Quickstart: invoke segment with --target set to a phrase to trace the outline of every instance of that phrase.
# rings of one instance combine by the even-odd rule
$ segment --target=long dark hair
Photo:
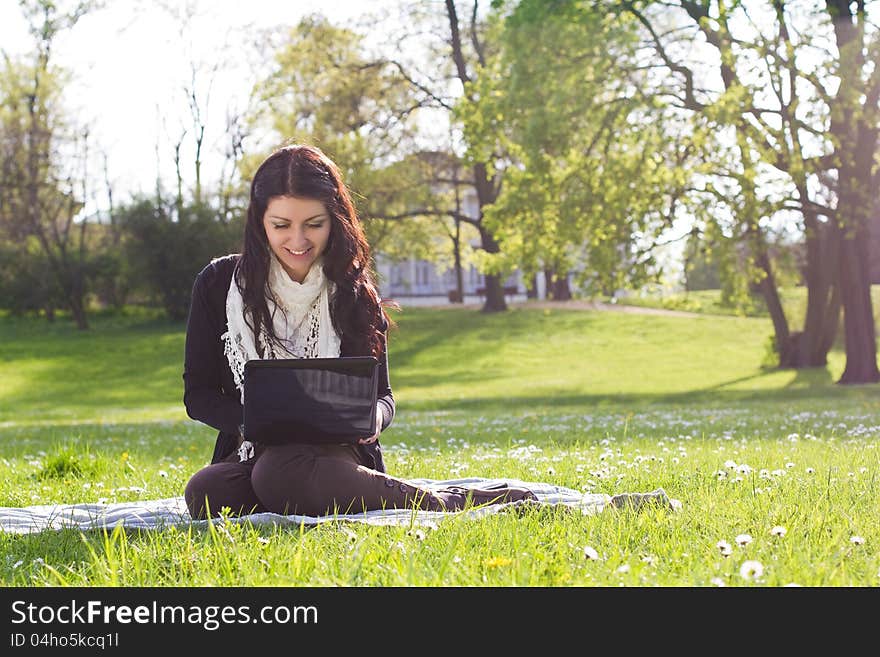
[[[288,196],[320,201],[330,215],[331,227],[329,239],[323,254],[323,270],[326,277],[335,284],[336,290],[330,301],[330,312],[334,328],[341,337],[341,355],[372,355],[379,358],[385,347],[385,330],[393,324],[380,301],[371,271],[370,249],[347,188],[335,163],[316,147],[304,145],[289,145],[276,150],[259,167],[252,179],[242,255],[236,273],[236,282],[243,297],[245,320],[256,335],[259,331],[273,344],[278,345],[282,341],[275,335],[267,300],[269,293],[268,276],[271,253],[264,226],[264,216],[269,202],[273,197]]]

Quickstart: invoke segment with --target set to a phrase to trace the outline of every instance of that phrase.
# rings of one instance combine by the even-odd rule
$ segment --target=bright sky
[[[159,145],[163,179],[167,189],[174,183],[173,144],[190,124],[188,104],[182,90],[191,77],[190,61],[206,63],[203,79],[208,80],[210,67],[219,59],[226,68],[218,73],[212,88],[203,153],[203,180],[216,179],[222,162],[226,109],[242,106],[254,81],[251,66],[253,35],[260,29],[296,24],[305,14],[327,13],[334,23],[343,23],[359,15],[389,7],[388,0],[165,0],[106,0],[105,8],[84,17],[56,43],[54,61],[72,71],[74,78],[66,99],[68,106],[93,127],[93,150],[100,147],[107,153],[111,179],[117,199],[124,200],[128,194],[155,190],[157,138]],[[0,48],[10,54],[24,54],[33,47],[17,0],[0,0]],[[196,8],[190,30],[183,33],[172,13],[184,11],[187,6]],[[187,138],[181,161],[193,162],[192,140]],[[185,181],[192,182],[191,166],[184,170]],[[171,8],[171,12],[158,8],[162,4]]]

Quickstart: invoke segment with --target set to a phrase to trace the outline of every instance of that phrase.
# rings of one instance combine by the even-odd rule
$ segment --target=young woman
[[[457,510],[466,505],[537,499],[531,491],[512,487],[494,490],[476,490],[453,487],[430,491],[386,474],[378,437],[394,418],[395,404],[388,377],[387,332],[391,322],[379,298],[370,271],[370,250],[338,167],[317,148],[297,145],[278,149],[261,164],[252,180],[242,254],[215,259],[195,279],[187,328],[184,371],[184,402],[189,416],[219,430],[211,464],[196,472],[186,485],[185,499],[193,519],[218,515],[225,506],[237,514],[265,511],[311,515],[406,507],[430,510]],[[244,363],[252,359],[333,357],[371,355],[380,360],[376,431],[353,444],[324,445],[300,443],[261,446],[242,434],[242,384]]]

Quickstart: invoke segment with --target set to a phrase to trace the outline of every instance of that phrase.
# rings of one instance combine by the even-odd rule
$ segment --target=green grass
[[[206,529],[186,526],[157,531],[53,531],[27,535],[0,534],[0,582],[8,586],[260,586],[264,585],[451,586],[696,586],[733,585],[877,586],[880,582],[880,536],[875,513],[880,506],[880,386],[840,387],[833,383],[843,369],[842,353],[833,351],[827,368],[798,372],[761,369],[770,322],[760,318],[706,316],[695,318],[527,309],[491,316],[465,310],[409,309],[395,316],[400,326],[391,339],[391,377],[398,405],[396,422],[383,436],[389,472],[400,477],[510,477],[601,493],[663,489],[683,503],[683,510],[608,511],[591,516],[550,508],[471,519],[451,517],[431,528],[362,526],[331,523],[310,530],[218,522]],[[142,313],[96,318],[94,331],[81,334],[68,325],[0,317],[0,502],[1,506],[150,499],[180,495],[187,478],[210,458],[215,432],[186,418],[181,405],[183,326]],[[747,559],[761,562],[764,573],[756,579],[741,577],[740,568]],[[741,533],[754,537],[746,546],[735,543]],[[731,555],[723,556],[718,541],[730,543]],[[584,548],[594,548],[600,559],[587,559]],[[775,526],[786,527],[785,536],[770,535]]]
[[[636,294],[618,299],[617,304],[674,310],[717,315],[728,315],[752,317],[769,317],[764,299],[759,295],[753,295],[742,308],[721,304],[721,291],[718,289],[662,294],[650,294],[643,296]],[[801,330],[806,313],[807,293],[806,287],[779,288],[780,299],[791,330]],[[880,326],[880,285],[873,285],[872,290],[872,302],[876,323]]]

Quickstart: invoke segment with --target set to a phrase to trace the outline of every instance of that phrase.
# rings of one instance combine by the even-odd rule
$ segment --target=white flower
[[[861,536],[856,535],[852,535],[849,541],[855,545],[863,545],[865,542],[865,538]]]
[[[616,569],[616,572],[620,574],[624,574],[629,572],[630,568],[629,564],[623,564]]]
[[[585,546],[583,549],[583,553],[586,559],[591,560],[599,560],[599,555],[597,551],[593,548],[589,546]]]
[[[795,463],[791,462],[787,462],[785,465],[785,467],[790,469],[791,468],[795,467]]]
[[[770,533],[773,536],[783,537],[787,534],[787,529],[782,526],[775,526],[771,528]]]
[[[742,578],[747,579],[756,579],[762,577],[764,567],[760,562],[752,560],[747,560],[741,565],[739,573]]]
[[[407,535],[412,537],[419,541],[423,541],[425,538],[425,532],[420,529],[412,529],[407,532]]]
[[[12,567],[13,569],[17,569],[18,568],[24,563],[23,560],[19,560],[15,562]]]
[[[752,470],[752,469],[749,465],[745,464],[740,464],[737,468],[737,472],[740,474],[749,474]]]
[[[712,584],[717,587],[725,587],[726,585],[724,581],[724,580],[719,577],[715,577],[710,580],[711,584]]]
[[[732,460],[726,460],[724,463],[724,467],[730,469],[735,469],[737,466],[736,462]]]
[[[806,468],[806,473],[808,474],[812,474],[815,472],[814,468],[810,467]]]
[[[735,542],[740,546],[745,546],[752,542],[753,539],[751,535],[747,534],[740,534],[735,537]]]
[[[159,476],[164,478],[168,477],[168,473],[164,470],[159,470],[158,473]]]
[[[718,548],[722,556],[728,557],[732,553],[732,548],[730,544],[723,540],[721,540],[716,543],[716,548]]]

